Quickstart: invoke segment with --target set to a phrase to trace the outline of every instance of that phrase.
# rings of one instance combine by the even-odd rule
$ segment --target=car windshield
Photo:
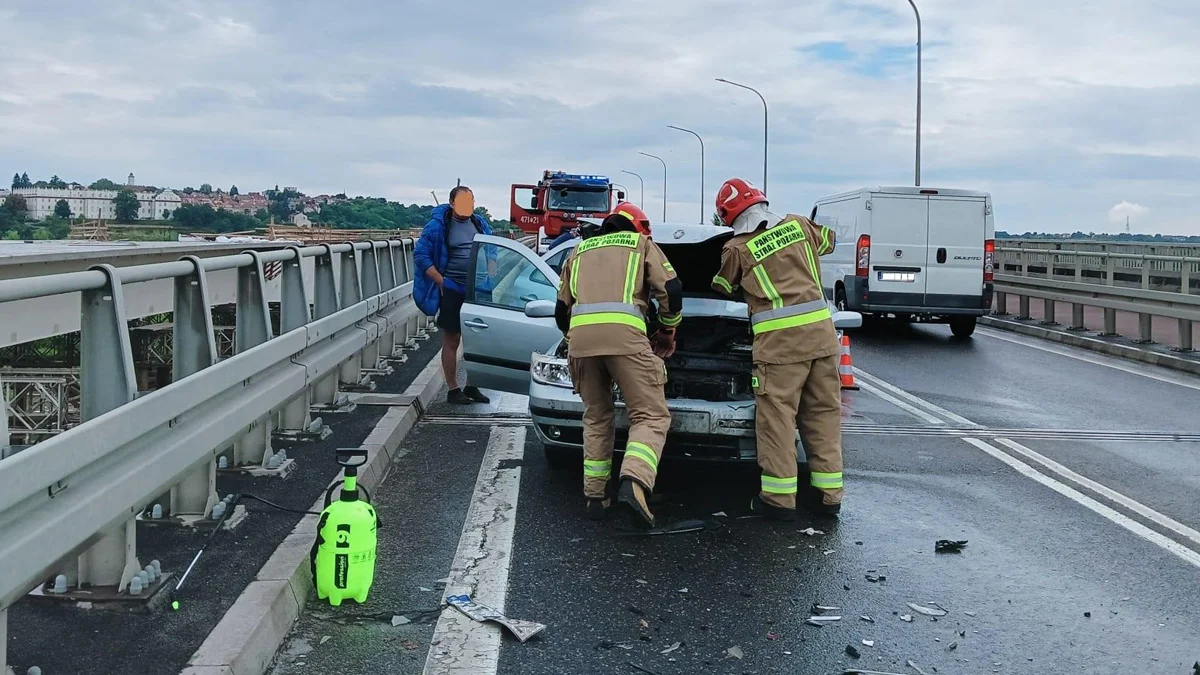
[[[582,188],[555,186],[550,189],[548,199],[548,208],[553,210],[573,212],[607,213],[609,209],[609,190],[602,188]]]

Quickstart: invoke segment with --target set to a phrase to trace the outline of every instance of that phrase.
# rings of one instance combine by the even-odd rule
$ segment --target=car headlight
[[[538,353],[533,353],[531,361],[531,376],[535,382],[546,385],[573,389],[573,383],[568,365],[567,360]]]

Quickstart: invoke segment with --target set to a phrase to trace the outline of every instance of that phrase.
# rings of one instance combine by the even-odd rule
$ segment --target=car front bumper
[[[718,402],[690,399],[668,399],[672,420],[663,454],[698,460],[756,462],[756,446],[754,434],[755,405],[752,401],[738,402]],[[549,447],[583,449],[583,404],[580,398],[569,389],[530,382],[530,412],[535,430],[540,440]],[[623,450],[630,423],[624,404],[617,402],[615,412],[616,450]],[[797,439],[798,456],[803,463],[804,454]]]

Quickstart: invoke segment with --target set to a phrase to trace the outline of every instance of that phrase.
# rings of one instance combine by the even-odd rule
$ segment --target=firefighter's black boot
[[[602,499],[588,498],[586,506],[586,513],[589,520],[596,521],[601,521],[605,519],[606,513],[611,504],[611,499],[607,498]]]
[[[630,524],[634,527],[641,529],[652,529],[655,524],[654,517],[648,506],[648,490],[641,484],[629,477],[625,477],[621,481],[618,496],[618,503],[630,515]]]
[[[811,487],[803,496],[803,502],[808,511],[815,515],[828,518],[837,518],[840,513],[841,503],[831,504],[824,502],[824,494],[821,490]]]
[[[463,394],[475,403],[481,403],[485,404],[490,403],[490,398],[484,394],[475,386],[467,386],[462,389]]]
[[[755,495],[752,500],[751,505],[751,510],[754,514],[761,515],[770,520],[785,522],[790,522],[796,520],[796,510],[777,506],[768,503],[762,499],[761,495]]]

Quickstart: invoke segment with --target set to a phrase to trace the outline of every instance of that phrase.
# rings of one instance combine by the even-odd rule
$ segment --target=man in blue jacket
[[[437,206],[415,246],[414,257],[417,274],[414,280],[413,298],[420,310],[428,316],[437,315],[436,324],[443,334],[441,360],[446,382],[450,388],[447,401],[455,404],[488,403],[490,399],[474,386],[459,387],[457,380],[457,353],[462,337],[460,314],[465,295],[470,266],[472,242],[476,234],[492,235],[492,231],[486,219],[474,213],[475,206],[472,191],[463,185],[450,190],[450,204]]]

